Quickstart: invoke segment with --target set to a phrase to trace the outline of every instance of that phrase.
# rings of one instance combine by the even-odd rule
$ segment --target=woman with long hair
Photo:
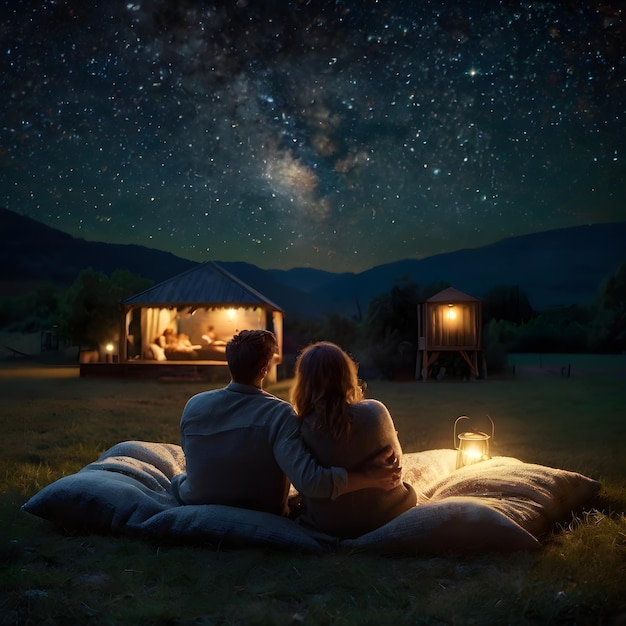
[[[301,435],[322,466],[344,466],[348,471],[359,466],[388,445],[392,446],[396,456],[400,461],[402,452],[393,420],[385,405],[374,399],[365,399],[358,377],[357,363],[337,345],[329,342],[318,342],[310,345],[301,352],[296,363],[294,383],[291,390],[290,399],[301,423]],[[402,483],[392,490],[366,489],[343,495],[334,500],[305,498],[303,521],[326,533],[342,537],[355,537],[379,527],[416,504],[416,493],[410,485]]]

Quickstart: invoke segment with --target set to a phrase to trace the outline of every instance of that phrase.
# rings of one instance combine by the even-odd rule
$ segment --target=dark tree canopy
[[[136,276],[125,270],[116,270],[108,278],[105,273],[95,271],[90,267],[80,273],[76,280],[67,291],[61,311],[60,327],[62,331],[81,347],[96,347],[101,344],[112,340],[117,336],[120,311],[119,304],[122,299],[150,286],[151,282]]]

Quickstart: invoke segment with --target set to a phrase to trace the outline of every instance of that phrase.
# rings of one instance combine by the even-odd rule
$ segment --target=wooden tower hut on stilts
[[[469,379],[479,378],[479,361],[482,361],[482,304],[480,300],[451,287],[436,294],[418,306],[418,351],[416,369],[416,378],[427,382],[433,375],[433,366],[443,352],[458,352],[469,367]]]

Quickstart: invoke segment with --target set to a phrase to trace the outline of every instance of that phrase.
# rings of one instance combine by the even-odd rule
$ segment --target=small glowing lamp
[[[457,314],[453,304],[448,304],[448,309],[446,313],[446,315],[447,319],[451,321],[456,319]]]
[[[113,344],[109,342],[110,343],[107,343],[105,348],[108,353],[112,353],[114,349],[114,348]]]
[[[495,428],[493,420],[488,414],[487,417],[491,425],[491,435],[481,431],[470,431],[457,433],[457,427],[460,420],[469,419],[467,416],[461,416],[456,419],[454,425],[454,446],[457,451],[456,469],[482,461],[490,459],[489,446],[490,439],[493,439]]]

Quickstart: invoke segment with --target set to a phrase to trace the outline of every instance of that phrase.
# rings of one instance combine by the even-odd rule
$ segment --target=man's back
[[[255,387],[230,382],[227,387],[199,394],[189,399],[181,419],[181,441],[187,464],[186,472],[176,480],[173,488],[179,499],[186,504],[222,504],[283,514],[287,513],[287,498],[289,482],[275,458],[276,441],[294,436],[298,428],[298,422],[289,404]]]

